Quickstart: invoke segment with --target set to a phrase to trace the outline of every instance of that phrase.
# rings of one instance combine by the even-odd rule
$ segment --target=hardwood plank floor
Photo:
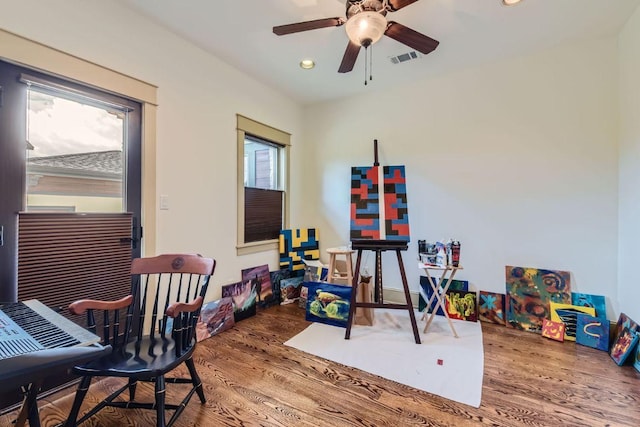
[[[238,323],[234,328],[200,343],[195,355],[196,364],[204,384],[208,402],[202,406],[194,396],[176,426],[412,426],[454,426],[479,425],[502,426],[640,426],[640,374],[631,366],[618,367],[605,352],[569,343],[558,343],[534,334],[483,323],[485,367],[481,408],[477,409],[410,388],[352,368],[318,358],[282,345],[307,326],[303,311],[293,304],[261,310],[257,316]],[[153,411],[117,410],[108,408],[82,426],[138,426],[155,425]],[[73,393],[41,402],[42,426],[53,426],[65,418],[71,404]],[[119,380],[109,379],[93,385],[87,398],[94,402],[120,384]],[[182,395],[181,385],[168,385],[168,401]],[[139,387],[138,398],[152,399],[152,387]],[[11,415],[0,416],[0,425],[10,425]]]

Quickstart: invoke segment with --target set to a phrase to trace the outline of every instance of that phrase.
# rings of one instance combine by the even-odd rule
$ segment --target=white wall
[[[292,154],[294,161],[298,156],[297,144],[301,142],[301,111],[296,103],[199,49],[113,2],[73,0],[24,0],[19,2],[0,0],[0,28],[17,34],[158,86],[157,145],[157,194],[169,195],[171,209],[157,212],[157,252],[196,252],[216,258],[218,263],[214,284],[224,284],[240,280],[240,269],[266,263],[273,269],[279,264],[277,252],[236,257],[236,112],[292,134]],[[219,287],[215,285],[208,295],[209,300],[220,296]],[[297,209],[293,200],[292,211]]]
[[[170,196],[170,210],[158,212],[157,251],[197,251],[220,261],[213,283],[222,284],[238,280],[241,268],[268,262],[273,269],[277,264],[277,253],[235,256],[235,171],[235,116],[236,112],[292,133],[292,227],[318,226],[322,249],[347,243],[349,232],[349,177],[351,165],[368,165],[373,162],[372,139],[379,139],[381,164],[406,164],[413,243],[404,257],[411,288],[417,289],[418,273],[414,263],[418,239],[459,238],[462,242],[463,277],[476,289],[504,292],[504,265],[518,265],[571,271],[574,290],[607,295],[609,318],[616,317],[620,309],[638,319],[637,296],[632,257],[640,232],[635,220],[640,204],[635,192],[640,151],[638,116],[638,11],[619,39],[622,62],[619,76],[616,39],[585,42],[410,84],[392,91],[376,92],[374,81],[366,95],[301,109],[294,102],[113,2],[70,0],[1,0],[0,27],[159,86],[157,141],[157,193]],[[385,256],[385,287],[400,287],[394,260]],[[620,276],[617,284],[618,216],[620,220]],[[618,76],[620,80],[622,122],[619,128]],[[623,139],[621,153],[617,149],[618,131]],[[621,183],[618,190],[618,161]]]
[[[406,164],[409,211],[412,241],[404,260],[411,288],[417,290],[419,272],[416,267],[417,239],[458,238],[462,243],[461,264],[465,267],[458,277],[469,280],[474,289],[505,292],[505,264],[571,271],[573,291],[606,295],[609,318],[618,312],[616,265],[617,261],[618,171],[617,128],[618,118],[616,39],[608,39],[562,47],[532,55],[470,69],[434,79],[414,82],[390,91],[375,92],[375,78],[368,94],[305,109],[306,163],[305,189],[319,193],[318,205],[307,206],[304,215],[315,216],[323,248],[347,243],[349,236],[349,196],[350,166],[373,164],[373,138],[379,139],[381,165]],[[389,256],[383,263],[385,287],[400,287],[397,263]]]
[[[640,252],[640,8],[635,11],[619,35],[620,69],[620,146],[619,231],[619,261],[618,292],[620,300],[620,310],[636,321],[640,321],[640,280],[637,263]]]

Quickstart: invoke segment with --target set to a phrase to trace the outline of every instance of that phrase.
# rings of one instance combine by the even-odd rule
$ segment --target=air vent
[[[410,51],[410,52],[405,53],[395,56],[389,57],[390,61],[394,64],[398,64],[412,60],[419,59],[422,55],[418,52],[414,51]]]

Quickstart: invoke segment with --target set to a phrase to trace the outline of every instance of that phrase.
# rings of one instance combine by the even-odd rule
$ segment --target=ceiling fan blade
[[[424,54],[427,54],[435,50],[439,43],[438,41],[433,39],[394,21],[389,21],[387,29],[384,34]]]
[[[388,0],[389,8],[390,6],[391,11],[396,11],[409,5],[419,0]]]
[[[336,17],[334,18],[327,18],[284,25],[273,27],[273,33],[280,36],[283,35],[317,29],[343,25],[346,21],[342,18]]]
[[[341,73],[346,73],[352,71],[358,56],[361,46],[350,41],[346,49],[341,63],[338,72]]]

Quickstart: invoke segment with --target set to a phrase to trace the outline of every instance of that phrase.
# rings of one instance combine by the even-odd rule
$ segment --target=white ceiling
[[[309,104],[393,86],[486,62],[543,49],[560,43],[597,38],[617,33],[639,4],[640,0],[524,0],[516,6],[504,7],[499,0],[421,0],[387,16],[388,20],[393,20],[440,41],[439,47],[433,52],[418,59],[394,65],[388,57],[410,52],[410,48],[386,36],[373,46],[373,80],[365,87],[364,52],[362,48],[352,73],[337,73],[348,40],[343,26],[319,29],[277,37],[272,31],[273,26],[330,17],[345,17],[345,0],[121,0],[122,4],[127,5],[242,71],[286,94],[301,103]],[[302,58],[313,58],[317,64],[314,70],[302,70],[298,65]]]

